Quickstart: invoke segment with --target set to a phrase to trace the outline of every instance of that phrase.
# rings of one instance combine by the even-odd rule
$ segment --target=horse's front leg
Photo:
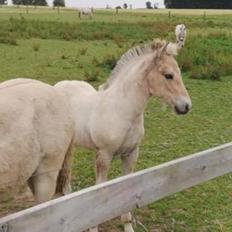
[[[133,172],[136,164],[139,152],[139,150],[137,146],[131,153],[126,156],[122,156],[122,169],[123,175],[125,175],[129,174]],[[121,219],[124,225],[124,232],[134,232],[132,225],[132,216],[130,212],[129,213],[123,214],[121,217]]]
[[[113,156],[107,152],[103,151],[98,151],[96,155],[96,184],[99,184],[104,182],[107,181],[108,173],[112,159]],[[89,232],[98,232],[98,227],[94,227],[89,230]]]

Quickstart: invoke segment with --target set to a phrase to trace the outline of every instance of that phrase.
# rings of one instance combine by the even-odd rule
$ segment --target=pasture
[[[185,23],[188,29],[188,35],[185,47],[178,58],[183,71],[184,81],[193,100],[193,110],[186,116],[177,116],[168,108],[155,100],[151,100],[146,109],[145,118],[146,134],[140,149],[140,155],[137,166],[137,170],[149,167],[224,143],[232,141],[232,127],[231,123],[232,105],[232,68],[231,64],[232,52],[232,11],[203,11],[173,11],[170,19],[167,10],[151,11],[120,11],[117,16],[113,10],[106,11],[100,10],[96,12],[93,20],[85,19],[79,20],[77,11],[70,9],[58,11],[44,8],[38,9],[30,8],[27,15],[25,8],[0,8],[0,15],[0,80],[5,80],[17,77],[28,77],[44,81],[53,84],[64,79],[86,80],[97,86],[105,81],[116,61],[122,53],[132,46],[159,37],[167,39],[174,39],[173,28],[177,23]],[[232,175],[230,174],[200,186],[188,189],[144,208],[135,211],[134,215],[137,222],[136,231],[167,232],[173,231],[180,232],[203,232],[232,231]],[[76,151],[73,169],[73,190],[78,190],[94,184],[94,154],[85,150]],[[0,205],[0,215],[4,215],[32,204],[29,196],[22,199],[7,198]],[[119,220],[102,225],[101,231],[121,231],[121,224]],[[120,175],[120,162],[115,160],[110,176],[112,178]]]

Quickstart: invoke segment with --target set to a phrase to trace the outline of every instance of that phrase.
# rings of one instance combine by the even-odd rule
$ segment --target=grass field
[[[183,74],[184,81],[191,95],[193,103],[193,109],[187,116],[179,117],[155,100],[150,100],[145,113],[145,137],[141,146],[137,170],[147,168],[164,162],[231,141],[232,135],[232,11],[200,11],[172,10],[170,19],[166,10],[149,11],[145,10],[121,11],[117,16],[113,10],[108,11],[100,10],[96,12],[93,20],[86,19],[80,20],[75,10],[61,10],[59,14],[57,10],[47,9],[36,9],[30,8],[27,15],[25,8],[0,8],[0,80],[5,80],[17,77],[25,77],[38,79],[52,84],[64,79],[72,79],[85,80],[96,86],[105,81],[116,61],[125,50],[134,45],[159,37],[166,39],[174,39],[174,26],[179,23],[186,23],[189,32],[186,46],[178,58]],[[134,212],[135,217],[151,232],[232,232],[232,173],[202,185],[186,190]],[[75,161],[73,169],[73,189],[78,190],[94,184],[94,154],[88,151],[78,149],[75,155]],[[10,198],[0,204],[0,216],[24,207],[26,199],[14,201]],[[101,231],[107,232],[122,231],[122,226],[119,220],[114,220],[102,226]],[[110,174],[111,179],[120,175],[120,162],[116,159]],[[144,228],[137,224],[135,228],[136,232],[144,232]]]

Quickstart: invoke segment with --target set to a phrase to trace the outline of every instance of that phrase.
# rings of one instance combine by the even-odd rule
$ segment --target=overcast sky
[[[107,4],[113,7],[120,5],[124,5],[122,4],[125,3],[132,4],[133,8],[144,8],[146,0],[142,1],[144,0],[65,0],[66,4],[66,6],[73,7],[90,7],[101,8],[105,8]],[[163,0],[152,0],[150,1],[155,3],[155,2],[159,3],[159,7],[164,7]],[[47,0],[49,4],[52,4],[53,0]]]

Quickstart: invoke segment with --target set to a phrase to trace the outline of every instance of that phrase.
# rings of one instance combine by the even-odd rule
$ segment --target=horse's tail
[[[59,173],[57,180],[56,190],[56,194],[61,195],[65,195],[69,193],[71,193],[71,172],[73,157],[72,152],[73,154],[73,144],[71,143],[65,155],[65,156],[62,167]]]

